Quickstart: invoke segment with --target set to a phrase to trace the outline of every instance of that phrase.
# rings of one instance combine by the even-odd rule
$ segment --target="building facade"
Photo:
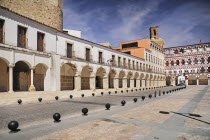
[[[165,48],[165,59],[166,79],[166,84],[169,85],[177,85],[183,83],[187,85],[210,85],[210,43],[205,43],[199,42],[201,43],[197,44],[182,46],[175,47]]]
[[[62,31],[58,28],[52,27],[45,23],[40,22],[35,19],[26,16],[22,14],[1,6],[0,9],[0,92],[29,91],[50,91],[73,90],[118,89],[152,87],[165,86],[164,63],[157,62],[157,59],[154,60],[148,56],[148,59],[141,58],[117,51],[110,47],[108,47],[74,36]],[[155,53],[157,57],[160,52],[163,56],[163,51],[158,44],[151,40],[149,40],[150,49],[143,51],[144,55]]]

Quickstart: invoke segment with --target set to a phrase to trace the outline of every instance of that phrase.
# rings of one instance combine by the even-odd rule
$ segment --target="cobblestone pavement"
[[[49,139],[115,139],[176,139],[182,140],[189,139],[210,139],[210,111],[208,111],[210,106],[210,97],[209,86],[190,86],[186,89],[160,96],[155,97],[157,98],[148,99],[148,95],[155,92],[159,93],[159,90],[166,91],[175,87],[169,87],[162,89],[154,89],[146,91],[141,91],[125,93],[121,93],[108,95],[108,94],[101,96],[70,99],[58,101],[47,101],[42,103],[38,103],[18,105],[9,105],[0,107],[0,129],[0,139],[36,139],[40,140]],[[8,133],[7,124],[11,120],[17,120],[20,124],[21,131],[17,133]],[[53,123],[52,116],[54,112],[59,112],[62,116],[61,123]],[[89,110],[88,116],[81,116],[81,110],[83,107],[87,107]],[[103,108],[106,103],[110,103],[112,105],[111,110],[108,111]],[[125,107],[120,105],[121,100],[125,100],[127,102]],[[145,101],[141,101],[141,96],[145,94],[147,98]],[[137,97],[139,101],[137,103],[133,103],[133,97]],[[166,111],[170,114],[160,114],[159,111]]]

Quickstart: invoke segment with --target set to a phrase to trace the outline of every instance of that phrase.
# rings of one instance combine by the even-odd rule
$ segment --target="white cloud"
[[[198,43],[200,39],[205,40],[210,37],[203,36],[201,32],[195,32],[194,30],[195,28],[204,25],[208,25],[209,27],[210,20],[210,16],[206,16],[210,14],[210,12],[208,6],[202,4],[198,2],[188,3],[182,5],[174,10],[171,15],[158,23],[159,26],[160,24],[160,36],[166,41],[166,45],[167,47],[183,45]],[[200,34],[200,38],[198,38],[198,34]]]

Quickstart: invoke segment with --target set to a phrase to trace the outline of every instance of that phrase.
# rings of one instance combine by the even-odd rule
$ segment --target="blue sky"
[[[180,45],[195,44],[199,43],[200,38],[204,42],[210,42],[210,0],[64,0],[64,28],[67,29],[79,30],[82,31],[82,38],[98,43],[103,42],[110,42],[114,47],[118,47],[120,42],[138,39],[147,38],[149,37],[149,27],[154,26],[159,26],[159,38],[164,39],[166,43],[166,47],[178,46]]]

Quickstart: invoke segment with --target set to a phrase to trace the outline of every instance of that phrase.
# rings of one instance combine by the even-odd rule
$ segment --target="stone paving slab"
[[[152,128],[149,128],[137,126],[129,124],[125,124],[116,122],[113,122],[108,120],[104,121],[97,120],[92,122],[84,124],[68,129],[53,133],[49,135],[38,138],[33,139],[36,140],[69,140],[67,139],[76,140],[113,140],[111,139],[118,140],[129,140],[137,134],[143,138],[146,135],[152,131]]]
[[[129,118],[147,122],[151,122],[162,123],[173,115],[173,113],[171,113],[167,115],[159,113],[159,111],[164,111],[169,112],[173,111],[175,112],[177,111],[193,97],[197,94],[189,91],[189,94],[176,94],[176,96],[169,97],[162,99],[159,100],[131,110],[126,112],[123,112],[119,114],[115,114],[113,117],[125,118]]]

